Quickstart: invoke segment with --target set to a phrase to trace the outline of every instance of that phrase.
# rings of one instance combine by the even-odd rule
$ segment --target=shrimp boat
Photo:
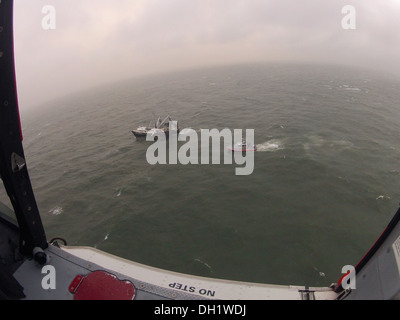
[[[237,143],[231,147],[227,147],[227,149],[233,152],[248,152],[257,151],[257,146],[247,142],[243,139],[242,141]]]
[[[382,234],[356,267],[344,276],[338,272],[338,282],[328,287],[314,287],[291,285],[279,285],[234,281],[195,276],[159,269],[134,262],[91,247],[70,246],[61,238],[47,239],[45,230],[29,176],[28,167],[24,152],[18,105],[13,46],[13,0],[2,0],[0,4],[0,79],[0,175],[11,204],[10,206],[0,205],[0,299],[45,300],[160,300],[164,301],[169,300],[268,300],[312,300],[361,299],[400,299],[400,208],[396,213]],[[356,286],[347,285],[354,279]]]
[[[169,136],[169,131],[171,130],[175,130],[178,134],[179,132],[179,127],[177,124],[177,122],[173,121],[169,114],[162,120],[162,122],[160,117],[155,121],[154,119],[154,126],[151,126],[151,121],[150,123],[147,127],[143,126],[141,126],[136,129],[131,131],[136,138],[145,138],[149,134],[152,136],[163,134],[164,134],[166,138]],[[176,126],[173,126],[174,123],[176,123]]]

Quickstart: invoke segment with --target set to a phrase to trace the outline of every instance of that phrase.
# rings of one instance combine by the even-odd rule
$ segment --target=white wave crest
[[[59,215],[63,212],[63,208],[59,206],[56,206],[49,210],[49,214],[50,213],[54,215]]]

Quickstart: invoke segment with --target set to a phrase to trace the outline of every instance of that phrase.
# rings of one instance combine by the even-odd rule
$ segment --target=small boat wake
[[[272,152],[284,149],[284,147],[281,141],[276,139],[274,139],[258,144],[257,145],[257,152]]]

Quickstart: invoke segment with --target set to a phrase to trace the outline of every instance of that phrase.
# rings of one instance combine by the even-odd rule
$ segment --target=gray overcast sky
[[[277,62],[296,61],[363,66],[400,75],[400,0],[113,0],[15,0],[14,12],[16,65],[20,110],[27,109],[48,100],[83,89],[145,74],[216,65],[249,62]],[[347,15],[342,13],[344,5],[352,5],[356,11],[356,30],[346,30],[342,28],[342,19]],[[46,4],[55,8],[55,29],[45,30],[41,22],[49,16],[41,11]]]

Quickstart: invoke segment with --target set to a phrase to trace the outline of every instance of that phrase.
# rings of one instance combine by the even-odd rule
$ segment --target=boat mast
[[[165,124],[168,119],[170,120],[168,121],[172,121],[170,115],[169,115],[160,123],[159,127],[160,127]]]
[[[0,3],[0,175],[15,212],[20,231],[20,247],[22,255],[35,256],[34,252],[42,250],[48,246],[44,230],[35,198],[33,192],[27,168],[22,142],[22,136],[18,106],[17,91],[15,73],[13,29],[13,0],[2,0]]]

